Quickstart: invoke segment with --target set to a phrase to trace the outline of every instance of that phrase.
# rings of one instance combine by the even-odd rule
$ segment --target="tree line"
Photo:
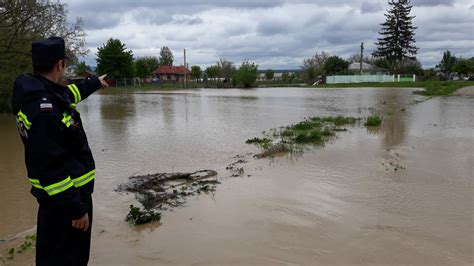
[[[165,46],[161,48],[159,57],[152,56],[140,57],[134,58],[132,50],[127,50],[126,46],[121,40],[111,38],[104,44],[98,48],[97,55],[97,70],[98,75],[107,74],[110,79],[133,78],[146,78],[150,76],[152,72],[162,66],[172,66],[174,61],[174,56],[171,50]],[[191,66],[191,77],[197,81],[206,81],[210,80],[217,81],[218,79],[222,82],[231,84],[234,86],[250,87],[256,81],[258,74],[258,65],[248,60],[244,60],[240,66],[236,67],[232,61],[222,58],[214,65],[212,65],[203,70],[197,65]],[[91,69],[84,62],[80,62],[76,68],[76,75],[85,70]]]

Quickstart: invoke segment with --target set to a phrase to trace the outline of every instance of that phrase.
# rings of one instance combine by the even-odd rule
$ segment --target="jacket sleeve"
[[[70,156],[66,148],[66,140],[64,132],[65,129],[60,119],[53,112],[48,113],[39,113],[33,121],[31,129],[28,135],[28,140],[32,148],[25,152],[28,157],[29,165],[28,170],[31,184],[36,188],[44,191],[47,195],[40,199],[49,205],[63,207],[70,215],[72,219],[79,219],[87,212],[81,201],[81,195],[79,190],[75,188],[70,176],[68,162]]]
[[[83,100],[102,87],[102,85],[98,77],[94,76],[90,76],[81,81],[77,83],[73,83],[67,86],[68,88],[68,92],[72,103],[77,104]]]

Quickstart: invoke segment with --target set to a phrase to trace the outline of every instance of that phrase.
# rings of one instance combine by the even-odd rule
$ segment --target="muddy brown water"
[[[411,89],[335,89],[267,88],[251,90],[197,90],[133,94],[93,95],[79,106],[97,165],[97,172],[91,265],[311,265],[384,264],[473,265],[473,232],[474,98],[462,97],[425,98],[413,95]],[[129,204],[137,204],[133,195],[117,194],[114,189],[132,175],[162,172],[192,172],[201,169],[216,169],[222,181],[214,194],[190,198],[185,207],[164,213],[161,223],[132,228],[124,220]],[[344,115],[363,117],[375,111],[384,116],[384,123],[378,130],[355,126],[324,147],[310,147],[300,156],[280,156],[272,159],[248,160],[243,177],[229,178],[225,166],[236,161],[235,155],[259,152],[255,146],[245,144],[246,139],[261,136],[262,131],[297,122],[308,116]],[[1,255],[6,248],[19,244],[22,237],[34,229],[37,206],[30,193],[25,174],[22,148],[12,117],[0,114],[0,250]],[[29,251],[8,262],[13,265],[32,265],[34,251]]]

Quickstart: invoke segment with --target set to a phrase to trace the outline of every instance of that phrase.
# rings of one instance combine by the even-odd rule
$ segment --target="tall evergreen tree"
[[[391,63],[394,70],[397,70],[399,64],[405,60],[410,59],[415,59],[418,49],[415,45],[415,31],[418,27],[413,26],[412,20],[416,17],[410,15],[412,7],[411,0],[389,0],[390,7],[385,15],[386,21],[380,25],[383,27],[379,33],[381,36],[376,44],[377,48],[375,52],[373,53],[374,57],[379,57],[387,59],[387,61]]]
[[[130,78],[134,76],[133,54],[131,50],[127,50],[125,44],[118,39],[110,38],[107,43],[100,47],[98,47],[97,58],[97,68],[96,70],[99,75],[107,74],[109,78],[115,79],[124,78]]]

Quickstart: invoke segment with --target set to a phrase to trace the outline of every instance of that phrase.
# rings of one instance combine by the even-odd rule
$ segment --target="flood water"
[[[474,201],[473,196],[474,134],[474,98],[464,97],[427,98],[413,95],[411,89],[334,89],[266,88],[251,90],[203,90],[152,92],[129,94],[96,94],[80,104],[79,108],[97,164],[92,248],[90,265],[335,265],[359,264],[469,265],[474,264]],[[138,205],[133,195],[119,194],[113,190],[131,175],[164,172],[196,171],[203,169],[218,170],[221,183],[214,194],[190,198],[185,207],[163,212],[161,222],[134,228],[124,221],[130,204]],[[323,147],[310,147],[301,155],[256,160],[249,157],[242,177],[231,177],[225,166],[236,161],[235,156],[259,152],[255,146],[245,144],[246,139],[261,136],[263,131],[301,121],[304,117],[338,115],[364,117],[372,113],[383,115],[384,121],[380,129],[368,129],[362,125],[351,128]],[[34,229],[37,207],[29,191],[23,159],[23,150],[12,116],[0,115],[0,253]],[[33,265],[34,251],[19,255],[9,263],[20,265]]]

